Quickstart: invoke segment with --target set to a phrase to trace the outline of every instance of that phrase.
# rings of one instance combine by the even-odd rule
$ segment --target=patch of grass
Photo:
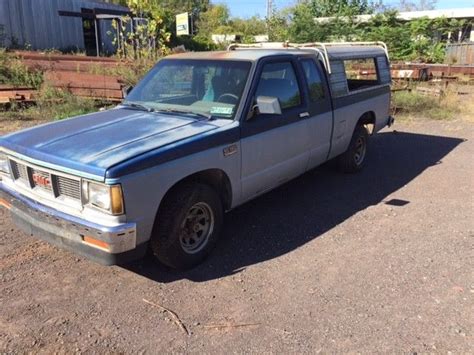
[[[420,117],[437,120],[450,120],[455,118],[459,115],[461,111],[459,99],[457,93],[454,91],[446,91],[439,97],[429,96],[413,91],[398,91],[393,93],[392,98],[392,110],[396,115],[407,118]]]
[[[43,84],[43,74],[39,71],[33,71],[23,64],[19,58],[8,52],[4,49],[0,49],[0,84],[11,85],[17,87],[31,87],[37,89]]]
[[[112,67],[96,65],[91,66],[90,73],[92,74],[109,75],[118,77],[126,86],[135,86],[143,77],[157,62],[147,59],[138,59],[133,61],[121,59],[116,66]]]
[[[35,105],[24,106],[14,104],[7,109],[5,108],[1,115],[5,118],[20,120],[57,120],[71,117],[90,113],[98,111],[102,107],[106,107],[106,103],[79,97],[62,90],[48,87],[43,87],[38,98]]]

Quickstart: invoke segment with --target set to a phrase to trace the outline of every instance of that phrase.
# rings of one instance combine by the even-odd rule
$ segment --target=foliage
[[[5,107],[0,107],[0,117],[4,117],[12,119],[31,120],[37,119],[41,120],[48,119],[62,119],[85,114],[97,111],[99,107],[103,107],[104,104],[91,99],[82,98],[62,90],[49,87],[43,86],[38,95],[35,105],[23,105],[14,103],[5,111]]]
[[[254,35],[268,34],[270,41],[310,42],[335,41],[383,41],[387,43],[393,60],[412,60],[430,62],[439,62],[444,60],[446,36],[449,32],[456,31],[464,25],[463,21],[440,18],[436,19],[422,18],[408,22],[399,20],[395,8],[401,10],[420,10],[433,8],[436,0],[400,0],[397,6],[381,6],[381,1],[359,0],[298,0],[295,5],[273,12],[271,17],[264,20],[255,16],[247,19],[233,18],[230,14],[229,8],[224,4],[211,4],[209,0],[125,0],[129,2],[146,3],[149,12],[157,14],[162,21],[161,26],[167,34],[175,32],[175,14],[186,11],[192,14],[195,36],[170,36],[169,47],[184,45],[187,50],[212,50],[218,48],[211,40],[212,34],[233,34],[240,35],[244,43],[254,42]],[[358,20],[356,15],[377,14],[364,22]],[[319,17],[325,17],[325,20],[314,21]]]
[[[392,98],[392,109],[397,113],[397,117],[407,118],[408,117],[414,116],[439,120],[448,120],[456,118],[461,112],[459,98],[456,92],[446,91],[442,97],[434,97],[424,95],[415,91],[398,91],[393,93]]]
[[[270,41],[280,41],[280,42],[288,40],[290,37],[289,31],[291,20],[291,14],[289,9],[281,11],[274,11],[271,17],[266,19],[267,23],[269,38]]]
[[[167,32],[163,24],[163,12],[162,8],[156,1],[150,0],[127,0],[127,5],[135,16],[146,20],[133,20],[128,16],[122,17],[121,21],[114,21],[112,26],[119,31],[120,35],[115,35],[113,42],[118,48],[118,55],[123,58],[127,58],[151,60],[155,60],[167,52],[167,44],[170,39],[170,33]],[[128,31],[132,26],[134,31]]]
[[[465,20],[456,20],[444,18],[431,19],[427,18],[421,18],[406,22],[397,18],[397,11],[389,10],[376,14],[365,21],[359,21],[356,15],[363,11],[369,12],[373,10],[370,6],[365,7],[366,2],[351,2],[347,1],[329,2],[318,0],[307,0],[299,2],[288,11],[276,13],[268,21],[269,31],[274,34],[269,38],[274,41],[309,42],[354,41],[382,41],[387,44],[390,52],[391,58],[397,60],[411,60],[429,62],[442,62],[445,54],[445,42],[449,32],[456,31],[466,25]],[[338,12],[326,19],[315,20],[317,14],[330,15],[334,11]]]
[[[17,57],[9,53],[4,49],[0,49],[0,84],[6,84],[16,86],[18,87],[23,86],[35,88],[39,88],[43,81],[43,77],[41,72],[29,70]]]
[[[306,0],[299,4],[308,4],[311,10],[311,14],[315,17],[345,16],[352,16],[356,15],[372,13],[373,12],[373,8],[371,4],[369,4],[367,0]]]

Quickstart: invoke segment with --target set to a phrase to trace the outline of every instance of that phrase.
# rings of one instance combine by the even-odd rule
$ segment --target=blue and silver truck
[[[391,81],[387,48],[383,43],[319,43],[297,44],[284,43],[246,46],[232,45],[226,51],[182,53],[165,57],[130,91],[124,101],[113,109],[49,123],[0,137],[0,205],[8,210],[15,223],[28,233],[107,265],[121,263],[142,257],[150,250],[157,260],[172,268],[185,269],[195,266],[205,258],[216,244],[221,233],[224,213],[332,159],[343,172],[356,172],[365,165],[368,137],[394,122],[389,113]]]

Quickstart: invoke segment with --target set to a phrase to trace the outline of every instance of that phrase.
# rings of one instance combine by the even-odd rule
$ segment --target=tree
[[[367,0],[305,0],[300,3],[306,3],[310,5],[312,15],[315,17],[322,17],[345,16],[353,16],[362,14],[373,13],[373,6],[369,4]]]
[[[352,40],[356,38],[359,30],[360,24],[354,17],[358,15],[373,12],[374,8],[368,4],[368,0],[338,0],[334,1],[326,0],[302,0],[295,5],[291,11],[291,19],[289,26],[288,33],[291,41],[300,42],[305,42],[343,40]],[[322,17],[331,19],[318,19]]]
[[[229,9],[226,5],[222,4],[212,5],[207,11],[202,13],[200,19],[197,24],[199,37],[205,37],[210,38],[212,34],[226,34],[231,32],[232,30],[230,26],[230,13]]]
[[[169,42],[170,36],[163,25],[163,13],[162,9],[155,0],[127,0],[127,5],[133,15],[143,19],[138,21],[134,20],[129,16],[123,16],[120,22],[114,22],[114,26],[117,27],[122,35],[113,40],[119,46],[118,54],[124,56],[131,56],[132,54],[135,59],[139,58],[155,60],[160,55],[167,52],[167,43]],[[133,23],[133,32],[128,30],[132,25]]]

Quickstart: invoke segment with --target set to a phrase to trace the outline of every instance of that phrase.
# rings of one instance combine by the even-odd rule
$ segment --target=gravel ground
[[[0,210],[0,352],[64,352],[130,353],[183,352],[229,353],[272,352],[278,353],[395,352],[473,353],[474,312],[474,242],[474,123],[463,121],[444,122],[423,121],[398,123],[372,139],[367,169],[357,175],[340,175],[327,166],[319,168],[227,214],[223,238],[214,253],[203,265],[187,273],[173,273],[146,260],[124,267],[103,267],[25,235],[13,225],[7,212]],[[189,334],[180,327],[174,315],[159,306],[175,312]]]

